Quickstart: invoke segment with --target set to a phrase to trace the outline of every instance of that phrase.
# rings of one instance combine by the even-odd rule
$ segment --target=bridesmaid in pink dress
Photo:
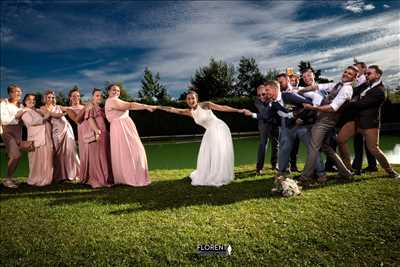
[[[84,120],[81,124],[85,123],[89,126],[83,130],[82,137],[88,148],[87,158],[81,162],[82,179],[93,188],[106,187],[112,186],[113,182],[110,153],[110,138],[109,133],[106,127],[106,119],[104,109],[99,106],[103,100],[101,90],[95,88],[92,92],[92,101],[86,106],[84,114]]]
[[[142,110],[146,109],[152,112],[156,107],[134,102],[126,102],[120,99],[119,100],[120,90],[118,85],[112,84],[107,87],[108,95],[105,105],[105,112],[107,119],[110,123],[110,136],[111,154],[112,168],[115,184],[124,184],[132,186],[145,186],[150,184],[150,180],[148,174],[148,168],[146,155],[144,147],[138,135],[135,125],[129,116],[129,110]]]
[[[80,172],[79,178],[82,183],[86,183],[88,181],[83,177],[88,177],[87,174],[88,170],[84,168],[88,166],[87,162],[88,156],[88,144],[83,141],[83,133],[90,129],[87,121],[84,121],[83,119],[85,111],[80,99],[80,92],[78,88],[75,87],[70,90],[68,95],[70,107],[62,107],[62,110],[66,112],[71,119],[77,124],[79,154],[80,162],[80,169],[79,174]]]
[[[54,174],[53,172],[54,181],[73,180],[71,181],[78,180],[80,163],[76,148],[75,140],[72,127],[71,126],[65,117],[63,112],[60,106],[56,105],[55,94],[53,91],[48,91],[44,94],[45,106],[40,107],[43,113],[50,112],[51,119],[50,120],[52,127],[52,136],[55,153],[54,160]]]
[[[28,134],[28,141],[34,141],[34,150],[29,152],[28,151],[29,167],[29,175],[27,181],[28,184],[34,186],[42,186],[51,185],[53,178],[53,145],[51,133],[51,125],[47,120],[50,114],[48,113],[43,116],[40,112],[35,109],[35,94],[26,94],[23,103],[24,103],[26,112],[23,114],[22,119],[27,128]]]

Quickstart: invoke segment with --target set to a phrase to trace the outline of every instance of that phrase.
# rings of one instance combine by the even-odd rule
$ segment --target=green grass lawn
[[[167,142],[153,142],[144,144],[148,160],[149,170],[165,169],[195,168],[197,159],[197,155],[200,145],[200,140],[194,141],[190,141]],[[257,155],[258,143],[258,137],[248,137],[244,138],[234,138],[235,165],[238,166],[248,164],[255,164]],[[400,144],[400,138],[394,135],[383,135],[380,144],[383,151],[391,151],[396,144]],[[27,154],[24,152],[22,159],[16,172],[16,176],[28,176],[28,165]],[[4,149],[0,149],[0,177],[4,177],[6,174],[6,157]],[[299,154],[299,162],[305,161],[306,156],[306,148],[301,144]],[[267,167],[270,167],[270,149],[268,148],[265,161]],[[352,151],[353,146],[350,141],[349,147]]]
[[[400,181],[386,178],[383,172],[357,176],[352,183],[339,183],[333,180],[323,186],[313,185],[305,190],[302,195],[292,198],[282,198],[271,194],[273,173],[268,172],[263,176],[254,176],[254,154],[249,164],[241,163],[235,168],[235,182],[221,188],[193,187],[185,178],[192,168],[150,170],[152,184],[144,188],[134,188],[123,186],[93,190],[86,186],[69,183],[41,188],[29,187],[24,183],[16,190],[0,188],[0,266],[93,266],[140,265],[172,266],[185,265],[214,266],[294,266],[299,265],[354,266],[398,266],[400,262]],[[231,256],[201,256],[195,253],[198,244],[230,244],[233,248]],[[172,150],[170,156],[185,161],[184,150]],[[248,151],[245,144],[234,142],[238,161],[238,150],[243,149],[239,154]],[[146,152],[157,151],[159,145],[146,145]],[[148,159],[152,167],[151,153]],[[24,182],[25,178],[19,178],[20,182]],[[255,154],[254,147],[250,151]]]

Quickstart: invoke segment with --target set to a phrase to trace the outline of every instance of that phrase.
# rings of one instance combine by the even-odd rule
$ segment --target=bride
[[[213,186],[221,186],[230,183],[234,178],[234,159],[232,137],[229,129],[227,125],[213,114],[212,110],[227,112],[235,112],[242,113],[244,111],[227,106],[218,105],[211,102],[198,102],[198,94],[194,91],[188,91],[186,98],[186,102],[190,109],[179,109],[171,107],[160,106],[158,109],[177,114],[189,116],[193,118],[195,123],[205,128],[206,131],[202,139],[197,161],[197,168],[190,175],[192,185]]]

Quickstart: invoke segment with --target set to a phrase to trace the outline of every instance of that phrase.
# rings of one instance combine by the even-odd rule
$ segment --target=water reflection
[[[394,150],[386,151],[384,152],[387,157],[388,161],[392,164],[400,164],[400,144],[396,144],[393,149]]]

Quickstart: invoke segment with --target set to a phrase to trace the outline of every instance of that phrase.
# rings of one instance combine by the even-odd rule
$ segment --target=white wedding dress
[[[205,128],[206,131],[202,139],[197,161],[197,169],[191,173],[190,177],[192,181],[191,185],[217,186],[221,186],[230,183],[234,178],[234,160],[233,145],[231,133],[227,125],[221,120],[216,117],[211,110],[201,108],[199,104],[196,109],[192,111],[192,113],[195,123]]]

